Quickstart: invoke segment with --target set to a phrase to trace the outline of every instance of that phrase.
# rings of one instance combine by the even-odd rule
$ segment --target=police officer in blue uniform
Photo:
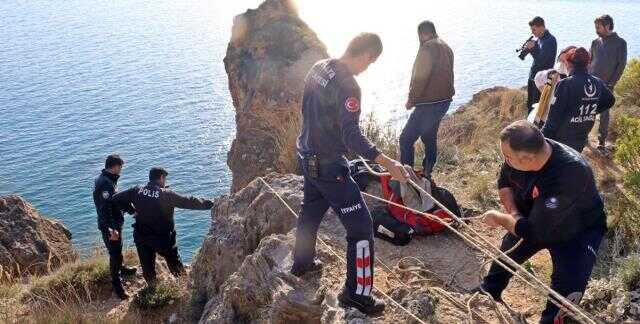
[[[136,268],[130,268],[123,266],[122,245],[122,226],[124,222],[123,211],[117,206],[110,202],[110,198],[117,192],[117,182],[120,176],[124,163],[120,156],[115,154],[107,156],[105,166],[100,175],[94,182],[93,198],[97,213],[98,227],[101,232],[103,240],[109,254],[110,270],[112,285],[114,291],[118,297],[124,300],[129,297],[121,282],[121,275],[132,275],[136,273]],[[128,212],[133,213],[133,209],[127,209]]]
[[[191,197],[185,197],[170,190],[166,186],[166,178],[168,173],[164,168],[154,167],[149,171],[149,181],[146,186],[136,186],[113,196],[112,201],[121,206],[127,206],[135,209],[135,219],[133,236],[145,280],[149,286],[155,285],[156,279],[155,262],[157,253],[164,258],[171,273],[175,276],[181,276],[184,272],[184,267],[181,261],[176,242],[176,235],[174,217],[174,208],[205,210],[213,208],[213,202],[207,199]]]
[[[544,136],[565,144],[581,152],[587,143],[589,134],[595,123],[596,115],[606,111],[614,105],[615,98],[612,92],[602,80],[589,74],[586,69],[590,61],[590,54],[586,49],[582,48],[571,49],[567,54],[568,67],[570,71],[570,76],[562,80],[557,84],[552,105],[550,109],[548,118],[542,130]]]
[[[525,121],[518,121],[505,128],[500,135],[501,147],[505,160],[498,182],[500,199],[506,212],[492,211],[485,212],[485,222],[491,226],[500,226],[509,231],[502,240],[501,251],[508,251],[520,240],[524,241],[508,255],[518,263],[522,263],[542,249],[548,249],[553,265],[551,288],[578,304],[585,289],[595,262],[600,243],[606,229],[606,218],[603,202],[597,189],[592,170],[582,155],[570,147],[550,139],[545,139],[535,125]],[[480,287],[498,300],[511,278],[511,274],[494,262]],[[552,302],[548,302],[539,323],[561,323],[565,315]]]
[[[337,214],[347,233],[347,272],[345,286],[338,298],[343,307],[354,307],[366,314],[373,315],[384,312],[385,303],[372,296],[374,255],[372,219],[358,186],[350,175],[345,153],[350,150],[387,168],[394,178],[406,182],[408,173],[399,162],[390,159],[380,152],[363,134],[359,125],[361,102],[361,92],[354,76],[366,70],[382,53],[382,42],[376,34],[364,33],[354,38],[349,44],[345,54],[339,59],[328,59],[317,62],[307,74],[302,104],[303,126],[297,141],[297,149],[304,180],[304,196],[301,215],[298,220],[293,265],[291,271],[295,276],[301,276],[310,271],[318,271],[322,265],[315,257],[315,248],[318,226],[329,207]]]

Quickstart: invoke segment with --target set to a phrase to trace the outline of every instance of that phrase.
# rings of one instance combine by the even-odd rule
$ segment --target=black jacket
[[[126,207],[122,208],[113,204],[110,199],[113,195],[117,193],[117,182],[119,178],[119,175],[113,174],[105,170],[102,170],[101,175],[95,179],[94,183],[93,198],[96,209],[97,215],[98,226],[101,231],[105,231],[109,228],[116,229],[121,228],[124,221],[123,209],[131,213],[134,213],[132,209]]]
[[[317,155],[321,161],[329,162],[336,161],[349,150],[373,161],[380,153],[376,148],[363,134],[359,124],[359,120],[361,109],[361,91],[353,75],[343,63],[334,59],[328,59],[317,62],[308,73],[305,80],[305,87],[302,102],[302,109],[303,123],[301,132],[297,140],[297,150],[302,155]]]
[[[557,42],[555,37],[547,30],[537,42],[530,52],[534,60],[530,72],[529,79],[534,80],[536,74],[540,71],[549,69],[553,68],[556,59],[557,47]]]
[[[213,201],[200,198],[182,196],[166,188],[161,187],[156,184],[151,182],[144,186],[136,186],[113,196],[112,201],[123,206],[132,206],[135,210],[134,238],[148,236],[169,236],[175,231],[174,216],[174,208],[206,210],[213,208]]]
[[[609,88],[599,79],[588,74],[585,69],[574,71],[571,76],[562,80],[556,85],[553,102],[551,106],[547,120],[542,130],[545,137],[561,142],[581,152],[586,144],[590,132],[595,122],[596,115],[612,107],[615,102],[613,94]]]
[[[505,163],[502,167],[498,184],[498,188],[511,188],[514,194],[515,202],[519,212],[524,216],[516,224],[515,231],[518,236],[535,243],[546,245],[567,242],[584,232],[595,228],[606,229],[606,219],[603,202],[597,189],[592,170],[583,156],[566,145],[547,139],[548,143],[552,146],[552,153],[549,159],[540,171],[525,172],[514,169]]]

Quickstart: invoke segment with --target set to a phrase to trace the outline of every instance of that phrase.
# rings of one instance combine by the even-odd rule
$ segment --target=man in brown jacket
[[[414,166],[414,145],[419,137],[425,145],[425,156],[423,160],[424,174],[429,178],[437,159],[437,135],[440,123],[450,106],[454,92],[454,76],[453,71],[454,57],[451,49],[437,34],[434,24],[430,21],[423,21],[418,27],[418,34],[420,46],[413,68],[408,100],[405,106],[407,110],[414,108],[399,138],[401,162],[406,165]]]

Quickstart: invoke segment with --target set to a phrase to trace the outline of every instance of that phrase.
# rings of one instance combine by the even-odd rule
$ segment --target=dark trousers
[[[605,110],[599,114],[598,138],[599,145],[605,146],[603,145],[605,145],[608,134],[610,119],[610,114],[609,110]],[[614,91],[614,86],[608,86],[610,91]]]
[[[443,102],[431,104],[421,104],[416,106],[410,116],[399,138],[400,150],[400,159],[402,164],[413,166],[415,157],[414,146],[419,137],[425,146],[425,155],[423,160],[424,174],[430,175],[436,163],[438,150],[437,147],[437,137],[440,124],[442,119],[450,107],[451,101],[449,100]]]
[[[319,167],[319,177],[314,178],[310,177],[306,165],[305,160],[301,159],[302,169],[304,176],[304,195],[301,214],[297,224],[296,239],[294,255],[294,267],[304,267],[312,263],[315,256],[315,248],[318,228],[326,212],[330,206],[338,216],[346,230],[347,250],[346,254],[347,270],[345,288],[352,295],[369,296],[373,285],[374,267],[374,256],[373,223],[368,209],[363,199],[358,186],[349,173],[346,159]]]
[[[176,235],[175,231],[165,235],[149,234],[144,234],[134,229],[134,240],[145,280],[149,284],[154,284],[156,280],[156,270],[155,268],[156,254],[158,254],[164,258],[171,273],[175,276],[181,276],[184,272],[184,267],[181,260],[176,243]]]
[[[610,118],[609,110],[606,110],[600,113],[598,131],[598,137],[599,145],[605,146],[603,145],[605,145],[608,134]]]
[[[532,105],[538,102],[540,98],[541,94],[541,93],[535,84],[534,80],[530,79],[529,81],[528,79],[527,92],[527,116],[525,116],[526,119],[533,109]]]
[[[525,241],[509,255],[516,263],[521,264],[530,258],[539,251],[546,248],[550,252],[553,268],[551,279],[551,288],[563,296],[578,303],[585,289],[596,259],[596,255],[605,230],[601,228],[595,228],[584,232],[571,241],[549,247],[544,247]],[[491,266],[489,272],[483,281],[482,288],[489,293],[496,299],[500,299],[501,294],[513,275],[494,262]],[[560,313],[557,306],[548,301],[539,322],[553,324],[555,318],[562,318],[565,314]],[[500,249],[505,252],[516,244],[519,238],[511,234],[506,234],[503,239]]]
[[[112,285],[117,288],[121,287],[121,283],[120,272],[123,264],[122,247],[122,227],[120,226],[114,229],[120,233],[119,240],[113,241],[109,239],[110,235],[108,229],[101,229],[102,238],[109,255],[109,263]]]

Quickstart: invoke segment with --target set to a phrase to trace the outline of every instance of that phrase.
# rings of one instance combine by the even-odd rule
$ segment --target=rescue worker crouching
[[[581,153],[588,141],[588,136],[595,123],[596,115],[608,110],[615,104],[615,98],[612,92],[603,81],[587,73],[587,67],[590,61],[590,56],[586,49],[582,48],[571,49],[567,54],[570,76],[560,81],[556,86],[554,97],[547,120],[542,130],[545,137],[561,142]]]
[[[346,230],[347,249],[346,253],[347,269],[345,287],[338,297],[342,307],[354,307],[366,314],[372,315],[384,312],[384,302],[372,296],[374,273],[374,248],[372,219],[358,186],[350,175],[345,153],[350,150],[382,165],[398,180],[405,182],[408,174],[399,162],[390,159],[383,154],[363,135],[359,123],[361,104],[360,89],[354,77],[364,71],[378,58],[382,51],[381,39],[375,34],[363,33],[353,39],[341,59],[328,59],[317,62],[306,75],[302,104],[303,126],[297,141],[297,150],[304,179],[304,195],[301,214],[297,224],[295,251],[291,273],[299,277],[308,272],[320,270],[322,265],[315,257],[315,247],[318,229],[326,211],[331,207],[337,215]]]
[[[156,280],[155,261],[157,253],[164,258],[171,273],[175,276],[181,276],[184,272],[184,267],[181,261],[176,243],[176,235],[174,219],[174,208],[205,210],[213,208],[213,202],[207,199],[182,196],[166,188],[166,178],[168,173],[164,168],[154,167],[149,171],[149,183],[145,186],[136,186],[117,194],[113,198],[114,202],[124,206],[132,206],[135,210],[135,219],[133,236],[146,284],[153,286]]]
[[[551,278],[551,288],[574,302],[579,303],[593,269],[600,243],[606,229],[606,218],[603,202],[597,189],[592,170],[582,155],[565,145],[544,137],[534,124],[524,121],[518,121],[505,128],[500,135],[501,148],[505,161],[501,169],[498,183],[500,199],[506,213],[491,210],[484,214],[486,224],[505,228],[508,232],[503,238],[500,249],[507,252],[522,238],[523,242],[507,255],[520,265],[542,249],[547,249],[551,256],[553,271]],[[480,287],[498,301],[511,277],[511,273],[494,262]],[[548,301],[540,319],[540,323],[561,323],[565,315],[555,305]]]
[[[105,167],[94,183],[93,198],[97,213],[98,227],[101,233],[104,244],[108,251],[109,257],[109,264],[112,286],[114,291],[119,298],[124,300],[130,297],[122,285],[121,276],[134,275],[138,269],[123,266],[122,245],[122,228],[124,221],[123,212],[119,206],[115,206],[110,200],[113,195],[117,193],[117,183],[124,165],[123,159],[119,155],[113,154],[107,157],[105,163]],[[133,214],[133,208],[126,208],[128,213]]]

